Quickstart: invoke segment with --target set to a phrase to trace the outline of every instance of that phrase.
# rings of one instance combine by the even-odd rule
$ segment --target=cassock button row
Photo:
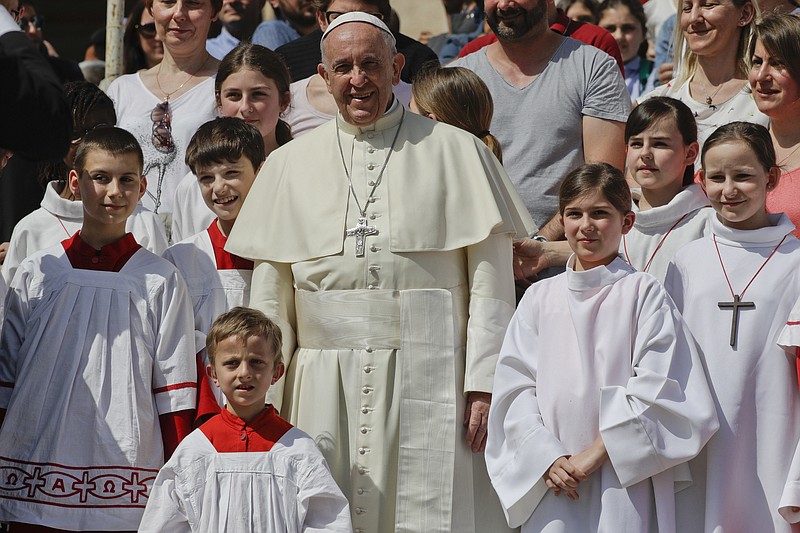
[[[367,366],[368,367],[364,367],[364,372],[368,374],[371,373],[372,369],[371,368]]]
[[[369,186],[374,186],[375,184],[376,183],[372,180],[368,181],[368,183]],[[371,164],[368,168],[371,170],[372,170],[372,166]]]
[[[366,386],[362,388],[362,392],[365,394],[368,394],[373,390],[369,388],[371,387]]]
[[[368,287],[368,289],[373,290],[377,289],[378,287],[375,285],[370,284]]]
[[[358,507],[360,508],[356,508],[355,511],[356,514],[361,515],[365,513],[366,512],[365,509]]]
[[[373,163],[372,165],[371,163],[367,165],[367,169],[370,170],[374,170],[375,167]]]
[[[362,488],[359,488],[357,491],[357,492],[359,495],[363,495],[365,492],[366,491]]]
[[[362,427],[360,431],[361,431],[362,434],[366,434],[368,433],[368,429],[366,427]]]
[[[365,349],[366,352],[371,353],[374,351],[372,347],[368,346]]]
[[[375,220],[377,217],[377,215],[373,213],[368,217],[372,220]]]
[[[358,452],[359,452],[360,455],[365,455],[367,451],[365,448],[359,448]]]
[[[367,469],[362,467],[361,466],[358,470],[359,474],[362,475],[366,475],[367,473]]]
[[[369,147],[368,150],[369,153],[373,153],[375,152],[375,148],[373,147]]]
[[[369,408],[365,407],[363,407],[362,410],[361,410],[363,414],[368,414],[369,412]]]
[[[376,252],[380,250],[380,248],[375,245],[371,245],[370,247],[370,251],[372,252]]]

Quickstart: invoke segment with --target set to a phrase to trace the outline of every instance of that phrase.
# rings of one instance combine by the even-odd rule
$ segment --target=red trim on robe
[[[80,230],[71,237],[61,243],[73,268],[98,271],[119,272],[127,262],[141,247],[131,233],[127,233],[120,239],[97,250],[86,243],[80,236]]]
[[[194,410],[184,410],[175,412],[166,413],[159,416],[162,438],[164,449],[164,458],[165,462],[170,458],[181,441],[191,433],[194,414]]]
[[[790,321],[785,324],[788,326],[793,326],[800,325],[800,321]]]
[[[254,266],[254,262],[232,254],[224,249],[227,239],[222,233],[218,226],[218,219],[215,219],[207,229],[215,256],[216,266],[217,270],[253,270]]]
[[[287,433],[293,426],[288,422],[280,417],[272,405],[267,405],[264,411],[248,424],[225,409],[201,426],[200,429],[219,453],[250,452],[266,452],[271,450],[275,443]]]
[[[174,384],[156,388],[151,391],[155,394],[176,390],[187,388],[196,388],[198,383],[190,382],[184,382],[182,383]]]
[[[213,390],[211,381],[207,374],[200,354],[197,354],[198,389],[195,422],[204,422],[209,418],[220,413],[221,409]]]
[[[9,533],[75,533],[65,530],[51,528],[39,525],[11,522],[10,525]],[[116,532],[119,533],[136,533],[134,532]]]

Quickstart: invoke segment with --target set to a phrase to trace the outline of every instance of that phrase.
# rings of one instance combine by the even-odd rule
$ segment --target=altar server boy
[[[226,408],[187,437],[157,475],[139,532],[272,532],[352,532],[348,502],[334,481],[321,453],[309,436],[282,419],[272,405],[265,405],[268,389],[283,375],[280,329],[260,311],[237,307],[216,319],[207,337],[206,346],[210,362],[207,372],[226,397]]]
[[[253,262],[231,254],[224,249],[228,235],[258,171],[266,156],[263,138],[255,127],[238,118],[226,117],[215,119],[202,125],[192,138],[187,148],[186,163],[197,177],[197,183],[207,207],[216,217],[207,229],[170,247],[162,256],[177,267],[186,281],[192,296],[197,344],[201,370],[210,362],[205,352],[205,337],[216,317],[234,307],[248,305],[253,266]],[[197,415],[201,422],[219,411],[224,402],[222,392],[202,372]]]
[[[87,133],[77,151],[68,183],[85,208],[80,232],[57,245],[32,255],[21,263],[7,292],[6,315],[0,339],[0,415],[4,417],[0,434],[0,520],[12,523],[12,531],[25,531],[36,525],[68,531],[130,531],[138,528],[152,482],[163,462],[190,428],[195,400],[196,382],[191,303],[185,284],[174,266],[141,247],[124,227],[146,188],[141,147],[130,133],[117,128],[103,128]]]

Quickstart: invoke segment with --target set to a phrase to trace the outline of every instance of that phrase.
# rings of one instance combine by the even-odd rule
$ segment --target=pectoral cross
[[[367,217],[359,217],[357,224],[354,228],[346,229],[346,236],[356,236],[356,244],[355,253],[356,257],[363,257],[365,254],[365,236],[376,235],[380,232],[376,227],[367,225]]]
[[[734,347],[736,344],[738,329],[738,321],[740,308],[755,308],[755,302],[741,302],[740,295],[735,294],[732,302],[718,302],[719,309],[732,309],[732,318],[730,340],[730,346]]]

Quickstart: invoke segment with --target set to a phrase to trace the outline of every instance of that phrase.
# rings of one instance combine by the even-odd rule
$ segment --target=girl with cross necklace
[[[668,267],[665,284],[697,340],[702,351],[717,405],[720,428],[697,458],[689,463],[694,484],[676,494],[677,531],[791,531],[791,527],[778,512],[793,453],[800,437],[800,392],[797,385],[796,347],[800,344],[800,333],[787,334],[786,330],[800,329],[800,323],[786,326],[791,310],[800,297],[800,241],[791,234],[794,226],[785,215],[766,213],[766,194],[776,186],[780,175],[770,134],[763,126],[736,121],[719,128],[707,139],[702,152],[702,182],[716,215],[711,222],[711,234],[682,247]],[[800,498],[790,495],[788,505],[800,506]]]

